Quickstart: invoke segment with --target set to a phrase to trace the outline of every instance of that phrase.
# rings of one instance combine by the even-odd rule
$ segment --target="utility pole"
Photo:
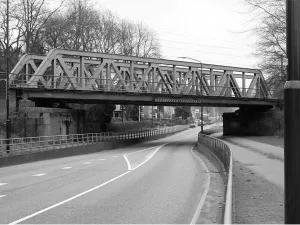
[[[203,89],[201,84],[202,76],[202,61],[201,63],[201,76],[200,85],[201,101],[202,99],[201,104],[201,133],[203,133],[203,90],[202,92]]]
[[[284,87],[284,118],[285,122],[284,135],[284,163],[285,185],[284,192],[285,190],[285,224],[300,224],[300,169],[299,163],[300,161],[300,153],[299,149],[300,143],[300,79],[300,34],[300,0],[286,0],[287,22],[287,43],[288,69],[287,80]]]
[[[6,130],[7,148],[7,153],[11,152],[10,151],[10,139],[11,133],[10,135],[11,130],[10,117],[10,113],[9,94],[9,54],[9,0],[7,0],[7,16],[6,20],[7,24],[6,23],[7,28],[6,37]]]

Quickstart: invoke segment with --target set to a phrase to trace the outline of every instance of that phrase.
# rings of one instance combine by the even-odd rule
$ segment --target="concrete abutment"
[[[245,135],[262,136],[271,136],[280,134],[283,129],[284,123],[284,116],[283,112],[275,108],[271,109],[263,108],[241,108],[233,113],[223,113],[223,135],[234,135],[241,136]]]
[[[60,108],[42,107],[36,106],[35,102],[31,101],[27,99],[17,98],[11,95],[12,106],[11,109],[12,133],[24,137],[48,136],[61,135],[65,135],[72,134],[83,133],[83,126],[84,114],[83,110],[70,109],[64,108]]]

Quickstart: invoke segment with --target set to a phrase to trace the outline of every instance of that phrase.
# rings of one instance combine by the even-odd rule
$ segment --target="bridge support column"
[[[55,108],[35,107],[30,107],[30,102],[24,103],[23,107],[21,107],[18,114],[18,118],[14,125],[14,131],[20,135],[25,137],[40,136],[65,135],[77,133],[80,129],[83,114],[80,110],[68,109]]]
[[[239,136],[246,135],[256,135],[260,136],[273,135],[277,134],[283,130],[283,111],[275,110],[271,110],[256,108],[241,108],[233,113],[223,113],[223,135],[235,135]]]

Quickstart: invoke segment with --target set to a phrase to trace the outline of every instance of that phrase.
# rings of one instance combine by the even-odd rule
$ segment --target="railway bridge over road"
[[[177,61],[97,53],[54,49],[45,56],[37,55],[24,55],[11,72],[9,83],[12,90],[22,90],[22,96],[34,100],[42,99],[50,101],[87,102],[99,103],[105,101],[117,103],[123,103],[150,105],[188,105],[235,106],[247,105],[273,107],[277,101],[273,99],[270,91],[260,70],[234,67]]]
[[[278,100],[272,98],[272,91],[268,89],[261,70],[253,69],[206,64],[159,59],[135,57],[100,53],[53,49],[46,55],[24,55],[10,73],[9,83],[12,96],[16,96],[16,103],[20,98],[28,99],[35,102],[36,106],[40,106],[45,103],[62,102],[87,103],[102,103],[107,102],[117,104],[162,105],[179,106],[177,105],[232,107],[250,108],[256,111],[262,111],[272,108],[278,104]]]

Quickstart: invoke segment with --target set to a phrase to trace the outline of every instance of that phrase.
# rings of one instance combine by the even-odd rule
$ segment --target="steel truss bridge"
[[[250,106],[271,107],[277,104],[278,100],[273,99],[260,70],[244,68],[187,62],[159,59],[137,57],[89,52],[53,49],[46,55],[38,55],[28,54],[23,56],[11,72],[9,81],[10,89],[15,90],[20,89],[24,98],[36,100],[43,99],[50,101],[58,101],[91,103],[110,102],[116,104],[166,105],[195,105],[218,106]]]

